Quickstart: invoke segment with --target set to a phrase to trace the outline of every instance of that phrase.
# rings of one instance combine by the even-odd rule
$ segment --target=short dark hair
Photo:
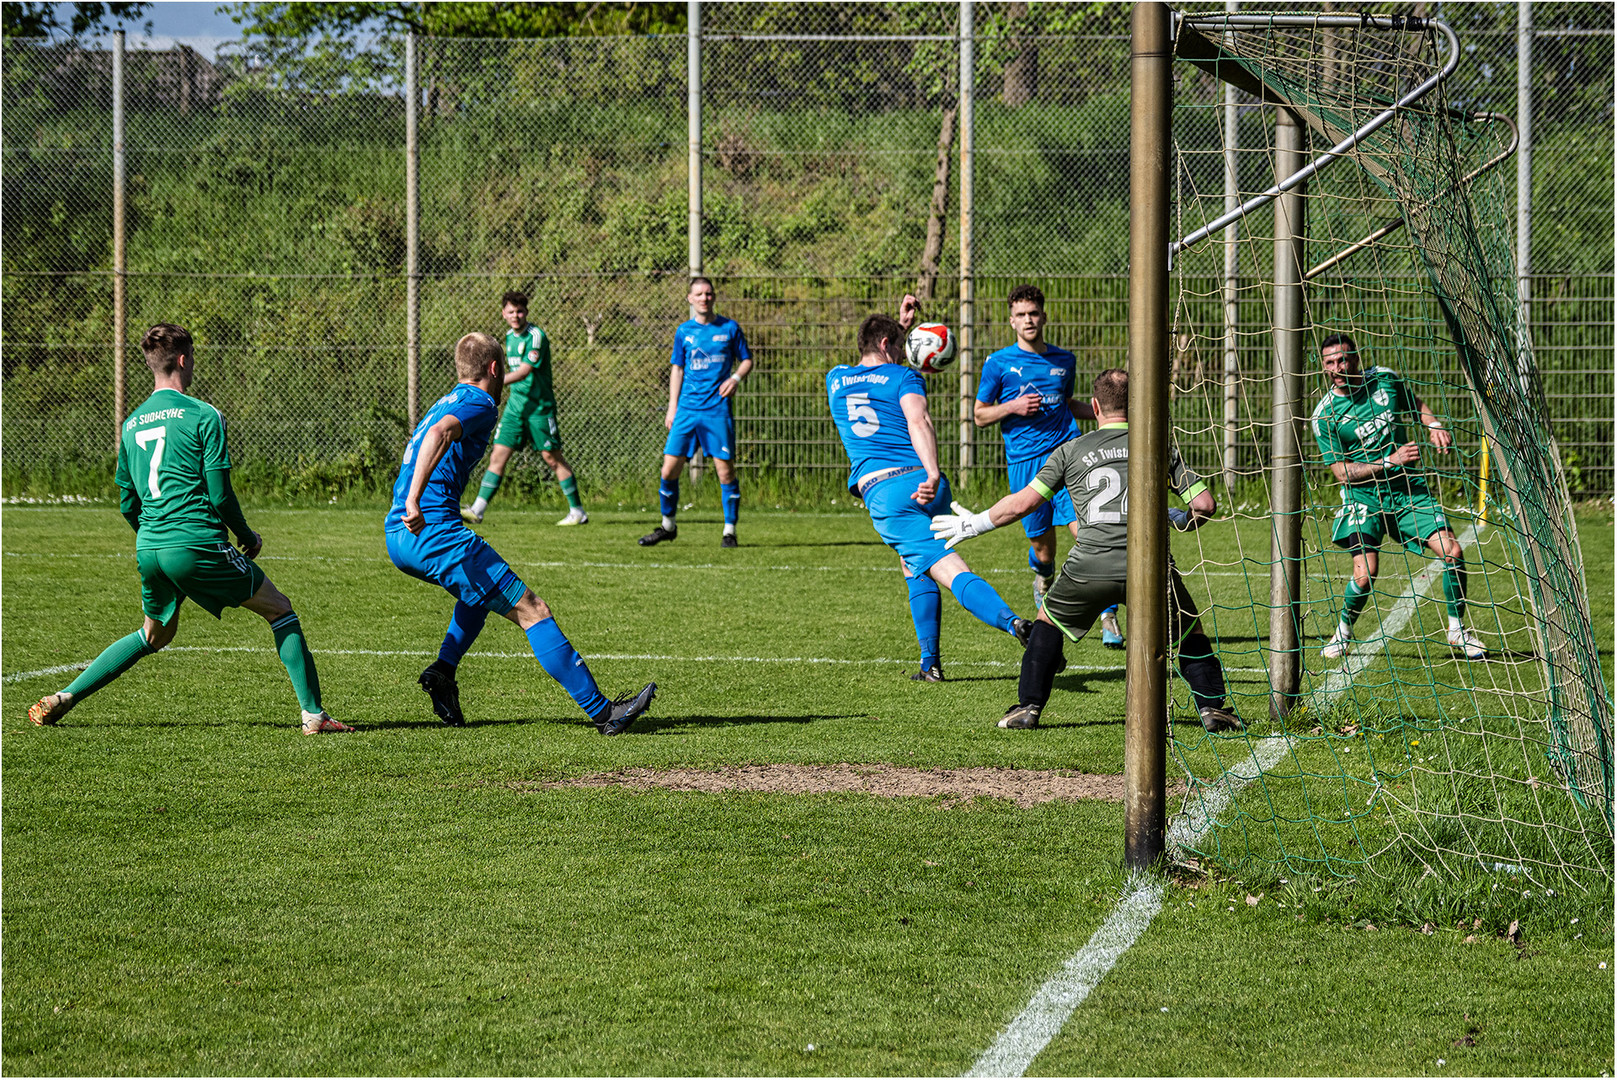
[[[1357,355],[1357,347],[1353,338],[1345,333],[1333,333],[1324,339],[1320,346],[1321,354],[1326,349],[1338,345],[1345,345],[1350,354]]]
[[[710,279],[704,276],[695,276],[690,279],[688,287],[688,292],[693,292],[698,284],[706,284],[716,292],[716,287]]]
[[[457,343],[454,356],[457,378],[462,380],[475,378],[485,371],[490,363],[504,359],[504,349],[492,336],[478,332],[465,334]]]
[[[1128,405],[1128,374],[1124,368],[1109,368],[1097,374],[1094,385],[1094,397],[1102,409],[1109,414],[1126,416]]]
[[[178,357],[182,355],[194,358],[194,348],[192,336],[188,330],[175,324],[160,323],[154,325],[146,331],[140,342],[146,364],[156,375],[167,375],[175,369]]]
[[[502,297],[502,307],[510,305],[526,311],[530,303],[530,298],[521,291],[512,290],[504,293]]]
[[[904,329],[897,319],[888,314],[872,314],[861,323],[858,333],[858,348],[861,356],[880,352],[882,340],[900,343],[901,348],[905,338]]]
[[[1012,307],[1020,302],[1033,302],[1042,310],[1045,304],[1045,296],[1037,286],[1030,284],[1023,284],[1013,289],[1010,293],[1007,300],[1008,307]]]

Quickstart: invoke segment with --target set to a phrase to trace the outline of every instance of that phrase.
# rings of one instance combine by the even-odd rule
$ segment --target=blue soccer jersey
[[[420,501],[423,517],[428,525],[461,521],[459,503],[472,467],[481,459],[499,418],[499,410],[493,398],[481,388],[467,383],[461,383],[433,404],[410,437],[393,490],[393,502],[385,521],[385,530],[402,529],[406,500],[410,488],[417,453],[427,431],[447,414],[456,416],[462,427],[461,439],[450,444],[423,489]]]
[[[826,378],[829,403],[833,418],[850,461],[849,487],[851,491],[859,478],[876,471],[922,464],[911,442],[908,424],[900,400],[910,393],[926,397],[925,383],[920,374],[907,366],[888,363],[874,366],[842,365],[830,369]]]
[[[1041,411],[1031,416],[1007,415],[1000,423],[1008,463],[1045,457],[1057,446],[1079,435],[1079,430],[1067,403],[1072,396],[1077,358],[1071,352],[1050,345],[1042,355],[1013,344],[995,352],[984,361],[976,399],[986,404],[1003,404],[1031,394],[1039,394]]]
[[[729,409],[729,399],[719,396],[719,388],[740,362],[751,357],[742,329],[734,320],[718,316],[713,323],[706,324],[689,319],[677,328],[670,363],[685,370],[677,406],[678,410],[712,411]]]

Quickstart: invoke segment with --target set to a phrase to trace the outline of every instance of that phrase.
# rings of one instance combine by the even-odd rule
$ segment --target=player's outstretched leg
[[[1461,651],[1468,660],[1485,660],[1488,655],[1487,649],[1476,635],[1464,626],[1463,619],[1466,602],[1467,570],[1464,552],[1457,539],[1450,532],[1444,531],[1433,536],[1429,543],[1443,563],[1442,584],[1448,612],[1448,625],[1447,640],[1450,646]]]
[[[919,670],[910,677],[913,681],[936,682],[945,681],[941,669],[940,643],[941,633],[941,593],[938,585],[932,578],[923,575],[906,578],[910,609],[921,654]]]
[[[635,694],[609,701],[601,691],[585,662],[561,631],[546,604],[525,588],[523,596],[506,615],[524,630],[534,654],[547,673],[558,682],[603,735],[617,735],[628,729],[634,720],[645,713],[655,696],[655,683],[649,683]]]
[[[1321,656],[1328,660],[1340,659],[1348,655],[1351,650],[1353,638],[1353,628],[1366,606],[1372,591],[1374,579],[1378,569],[1377,561],[1371,553],[1355,555],[1351,574],[1345,587],[1337,627],[1332,636],[1321,649]]]
[[[177,615],[168,627],[164,627],[147,618],[143,627],[106,647],[88,667],[63,690],[43,698],[29,708],[29,719],[37,725],[52,726],[81,701],[113,681],[144,657],[154,654],[171,640],[177,624]]]
[[[1028,620],[1019,619],[997,592],[984,579],[973,573],[958,554],[952,553],[935,563],[928,573],[941,586],[949,588],[959,603],[978,620],[989,626],[1014,635],[1025,645],[1029,629]]]

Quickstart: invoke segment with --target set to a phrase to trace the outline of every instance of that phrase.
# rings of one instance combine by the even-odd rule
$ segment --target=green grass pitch
[[[652,714],[622,738],[601,738],[532,658],[516,628],[493,618],[461,670],[466,729],[439,726],[414,679],[435,651],[451,606],[446,594],[395,572],[381,546],[381,509],[248,509],[266,542],[261,564],[301,613],[332,714],[361,729],[352,736],[301,737],[296,703],[261,619],[238,611],[217,622],[188,605],[174,647],[141,663],[48,731],[27,723],[26,706],[73,676],[30,673],[84,662],[139,623],[131,533],[112,508],[7,507],[3,520],[3,1067],[8,1074],[960,1074],[1109,914],[1123,888],[1120,802],[798,791],[698,791],[569,781],[615,771],[852,764],[867,773],[992,767],[1114,777],[1122,772],[1122,654],[1080,643],[1039,731],[1000,732],[994,722],[1015,699],[1019,649],[944,599],[944,685],[910,683],[917,652],[896,561],[860,514],[743,512],[740,550],[721,551],[715,515],[687,514],[676,543],[637,548],[653,517],[599,511],[579,530],[497,503],[482,531],[547,602],[610,694],[658,681]],[[1353,918],[1354,891],[1235,881],[1217,874],[1170,883],[1162,912],[1032,1065],[1032,1074],[1596,1074],[1613,1069],[1611,900],[1479,899],[1480,933]],[[962,549],[969,563],[1026,614],[1030,582],[1020,530],[1006,528]],[[1583,518],[1583,545],[1610,680],[1612,529],[1610,511]],[[1253,659],[1233,655],[1229,679],[1250,717],[1266,682]],[[1220,521],[1201,534],[1205,550],[1236,558],[1234,527]],[[1176,732],[1200,732],[1177,686]]]

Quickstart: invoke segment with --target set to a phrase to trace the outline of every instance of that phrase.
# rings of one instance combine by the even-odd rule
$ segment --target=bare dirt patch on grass
[[[1008,799],[1023,807],[1060,799],[1122,800],[1124,792],[1122,775],[1098,775],[1049,770],[989,768],[927,769],[886,765],[803,765],[771,764],[700,769],[680,768],[666,769],[632,768],[592,774],[569,780],[532,785],[547,788],[618,786],[633,788],[719,793],[744,792],[792,794],[861,793],[876,796],[938,798],[951,807],[978,797]]]

